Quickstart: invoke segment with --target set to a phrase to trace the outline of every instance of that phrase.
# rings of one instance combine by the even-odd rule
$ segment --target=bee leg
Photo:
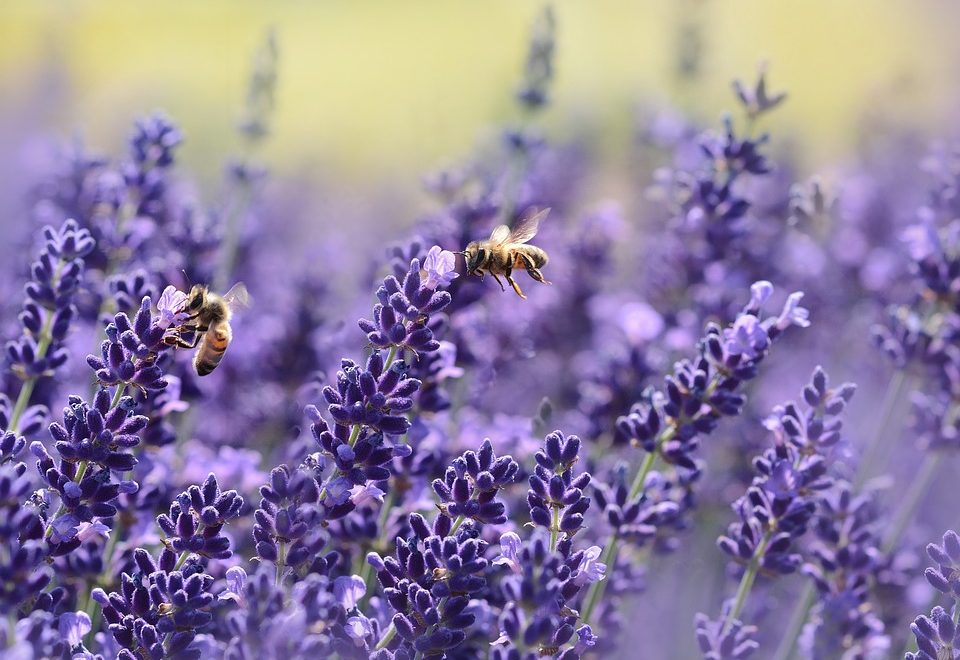
[[[174,336],[164,340],[167,344],[176,348],[184,348],[191,349],[197,346],[202,336],[201,334],[196,334],[193,338],[192,342],[187,341],[178,336]]]
[[[506,291],[503,283],[495,273],[491,273],[491,275],[497,282],[500,286],[502,291]],[[506,275],[507,279],[510,280],[510,276]]]
[[[535,266],[533,261],[526,255],[522,255],[524,266],[531,278],[538,282],[546,284],[551,284],[551,282],[547,281],[540,270]]]
[[[520,298],[526,300],[527,298],[523,293],[519,286],[513,278],[511,274],[506,274],[505,276],[507,280]]]
[[[531,278],[538,282],[545,284],[551,284],[551,282],[545,279],[543,275],[539,269],[533,268],[527,271]]]

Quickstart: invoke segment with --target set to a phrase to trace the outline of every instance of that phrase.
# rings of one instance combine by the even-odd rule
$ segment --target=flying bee
[[[520,298],[527,298],[511,275],[514,269],[523,269],[537,282],[548,284],[540,270],[548,261],[548,255],[542,248],[525,244],[536,235],[540,222],[550,212],[546,209],[521,220],[515,229],[511,231],[507,225],[498,225],[487,240],[471,242],[462,253],[465,257],[467,274],[483,277],[485,273],[490,273],[505,292],[504,285],[497,275],[503,275]]]
[[[217,367],[232,339],[231,317],[234,311],[249,305],[249,297],[246,287],[241,283],[237,283],[231,289],[221,296],[210,292],[207,286],[198,284],[193,286],[181,310],[189,315],[187,319],[178,329],[177,333],[168,338],[168,342],[175,346],[183,348],[197,348],[193,363],[198,376],[208,375]],[[184,340],[179,333],[192,333],[192,341]]]

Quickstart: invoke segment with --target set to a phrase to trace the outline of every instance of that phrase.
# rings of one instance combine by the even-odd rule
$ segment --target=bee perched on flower
[[[237,283],[222,296],[212,293],[205,285],[194,285],[189,294],[178,291],[171,291],[169,286],[164,292],[166,298],[158,308],[162,308],[161,320],[168,324],[164,339],[166,344],[179,348],[198,348],[193,362],[197,375],[202,376],[210,374],[219,364],[232,340],[233,334],[230,322],[234,311],[248,306],[250,301],[246,287],[241,283]],[[186,341],[182,335],[188,335],[192,338]]]

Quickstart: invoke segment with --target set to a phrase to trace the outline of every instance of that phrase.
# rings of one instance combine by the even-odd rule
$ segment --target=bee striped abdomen
[[[542,268],[548,261],[548,255],[544,250],[535,246],[527,246],[526,252],[533,262],[536,268]]]
[[[219,364],[230,342],[231,336],[230,326],[224,323],[210,329],[204,337],[195,357],[194,366],[199,376],[205,376],[212,372]]]

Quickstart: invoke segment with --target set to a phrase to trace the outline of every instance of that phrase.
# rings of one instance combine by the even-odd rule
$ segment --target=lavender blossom
[[[253,531],[257,553],[261,559],[276,563],[277,575],[282,577],[287,568],[297,573],[308,567],[314,572],[325,573],[337,560],[337,553],[329,553],[322,558],[319,554],[326,544],[326,538],[319,531],[324,518],[320,504],[320,487],[314,477],[305,469],[291,470],[285,466],[280,466],[271,472],[269,484],[261,487],[260,492],[263,499],[254,514],[256,523]]]
[[[444,274],[448,272],[448,261],[440,253],[437,265],[430,264],[435,270],[429,272],[427,282],[422,281],[420,263],[417,259],[411,260],[409,269],[401,282],[392,275],[386,277],[376,294],[379,301],[373,309],[373,320],[361,319],[359,323],[361,329],[376,348],[390,348],[392,353],[399,349],[411,350],[414,354],[435,351],[440,347],[427,325],[431,315],[438,313],[450,304],[451,295],[444,291],[437,291],[436,287],[447,277],[439,274],[442,267]],[[387,365],[393,361],[388,358]]]
[[[590,504],[590,499],[584,496],[583,492],[590,483],[590,474],[583,472],[574,479],[572,468],[579,457],[580,439],[575,436],[565,437],[562,432],[556,431],[546,437],[543,450],[536,453],[537,466],[533,475],[529,477],[530,489],[526,495],[532,522],[549,530],[551,537],[551,548],[555,547],[557,535],[562,532],[569,539],[583,527],[584,515]]]
[[[161,657],[168,654],[182,655],[186,657],[201,657],[199,651],[191,648],[197,633],[210,624],[213,619],[209,609],[215,599],[209,588],[213,585],[213,578],[203,573],[197,565],[190,563],[184,572],[176,568],[176,555],[169,550],[162,551],[157,562],[144,550],[138,549],[135,553],[137,571],[135,575],[124,573],[121,580],[121,591],[108,593],[98,588],[93,590],[93,598],[103,607],[103,615],[113,636],[122,648],[119,657],[132,660],[144,652],[153,657]]]
[[[27,408],[37,380],[45,376],[52,376],[67,360],[65,340],[71,324],[77,315],[74,299],[83,282],[84,259],[96,246],[89,232],[79,227],[74,220],[66,220],[57,231],[50,226],[43,228],[44,246],[37,261],[32,264],[30,281],[25,287],[26,299],[19,317],[24,333],[20,339],[9,342],[6,347],[8,361],[13,372],[23,381],[15,408],[10,416],[6,429],[17,431],[25,413],[30,418],[37,417],[39,408]]]
[[[107,390],[100,388],[91,406],[78,397],[70,397],[69,406],[64,409],[63,424],[53,423],[49,428],[60,458],[58,462],[39,441],[32,443],[31,450],[38,460],[36,466],[51,490],[57,494],[61,503],[57,513],[45,521],[47,538],[57,547],[56,554],[66,553],[81,545],[77,535],[80,523],[112,519],[117,513],[115,501],[121,493],[134,493],[138,487],[135,481],[113,478],[113,471],[124,472],[132,469],[138,462],[131,450],[141,442],[136,434],[146,426],[147,418],[130,414],[133,403],[129,397],[119,398],[113,403]]]
[[[489,440],[485,440],[478,452],[468,451],[454,460],[442,479],[433,480],[433,489],[442,503],[438,506],[445,516],[455,517],[460,521],[469,518],[479,523],[496,524],[505,522],[505,504],[496,500],[499,491],[515,480],[519,471],[519,465],[509,456],[496,456]]]
[[[133,387],[143,392],[163,390],[166,386],[162,369],[156,362],[159,353],[170,347],[164,340],[167,333],[166,323],[171,312],[162,309],[158,320],[152,317],[150,297],[144,297],[132,322],[125,313],[118,313],[106,329],[107,339],[102,343],[100,356],[87,356],[87,362],[96,373],[99,382],[102,386]]]
[[[701,648],[708,657],[719,649],[741,647],[727,636],[736,624],[754,582],[759,574],[773,577],[794,572],[800,567],[803,558],[797,551],[797,542],[805,534],[817,507],[816,493],[828,489],[833,483],[828,474],[827,458],[822,452],[839,441],[839,419],[854,391],[853,385],[845,384],[835,391],[828,388],[827,375],[818,366],[803,393],[807,411],[792,403],[777,409],[767,425],[774,435],[775,444],[753,460],[757,475],[745,494],[734,503],[733,507],[739,518],[718,541],[719,548],[744,568],[737,595],[715,634],[709,634],[709,619],[702,616],[697,620]]]
[[[194,485],[179,495],[169,508],[169,512],[158,517],[156,522],[166,535],[164,546],[179,553],[193,553],[207,558],[225,559],[231,556],[229,539],[222,534],[223,526],[230,520],[238,517],[243,506],[243,499],[235,490],[221,491],[215,475],[211,473],[201,486]]]
[[[905,660],[939,660],[943,658],[956,659],[960,650],[960,629],[945,609],[938,606],[933,608],[929,616],[919,615],[911,626],[919,648],[918,652],[906,654]]]

